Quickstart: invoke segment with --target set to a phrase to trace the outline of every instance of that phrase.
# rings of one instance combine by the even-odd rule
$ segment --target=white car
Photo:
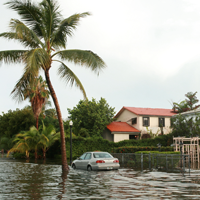
[[[72,162],[72,165],[71,165],[73,169],[84,169],[89,171],[94,170],[115,170],[119,169],[120,166],[119,161],[118,159],[113,157],[112,155],[107,152],[103,152],[98,151],[94,152],[87,152]]]

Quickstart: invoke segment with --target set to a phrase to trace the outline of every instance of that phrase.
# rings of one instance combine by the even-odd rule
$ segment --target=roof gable
[[[119,117],[124,110],[127,110],[137,115],[141,115],[158,116],[168,116],[170,117],[176,114],[172,109],[155,108],[147,108],[131,107],[124,107],[116,114],[115,118]]]
[[[114,122],[110,123],[108,126],[107,124],[107,129],[108,129],[112,132],[140,132],[140,131],[130,125],[125,122]]]

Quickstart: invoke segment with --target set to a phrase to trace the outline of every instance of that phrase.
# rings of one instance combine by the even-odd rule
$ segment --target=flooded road
[[[21,162],[16,160],[0,158],[0,200],[6,200],[23,199],[30,200],[35,199],[39,200],[66,199],[140,199],[188,199],[200,199],[200,170],[191,170],[190,177],[187,173],[184,178],[181,173],[170,173],[153,171],[151,172],[141,172],[123,168],[116,171],[110,171],[90,172],[79,170],[73,170],[72,168],[67,176],[62,176],[61,165],[52,162],[48,164],[31,163]]]

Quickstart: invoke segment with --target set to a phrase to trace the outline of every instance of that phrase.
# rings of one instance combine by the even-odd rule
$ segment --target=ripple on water
[[[90,172],[79,170],[75,170],[71,169],[67,177],[62,177],[61,165],[27,163],[8,160],[0,160],[0,200],[19,199],[67,199],[154,199],[152,200],[161,199],[200,199],[200,173],[196,170],[191,172],[191,176],[186,175],[184,178],[180,173],[169,173],[153,171],[143,173],[129,169],[120,169],[116,171],[104,171],[96,172],[92,171]]]

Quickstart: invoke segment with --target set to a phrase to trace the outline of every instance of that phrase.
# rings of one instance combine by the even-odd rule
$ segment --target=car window
[[[94,158],[112,158],[112,156],[110,154],[106,153],[94,153]]]
[[[87,153],[84,159],[87,160],[91,159],[91,153]]]
[[[85,152],[83,155],[79,157],[81,161],[82,160],[85,158],[86,154]]]

